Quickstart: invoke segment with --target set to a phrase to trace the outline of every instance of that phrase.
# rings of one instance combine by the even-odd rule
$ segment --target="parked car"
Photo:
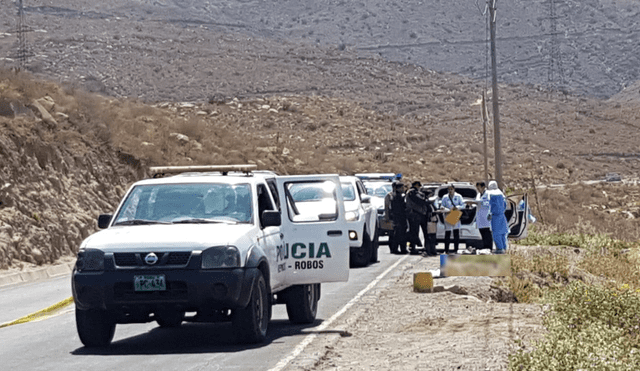
[[[377,210],[372,204],[372,198],[368,193],[362,181],[357,176],[340,176],[346,219],[348,227],[350,246],[350,265],[354,267],[362,267],[367,265],[371,262],[378,262],[378,229]]]
[[[376,210],[378,225],[378,237],[387,236],[392,232],[393,226],[387,215],[385,215],[384,199],[386,195],[392,191],[392,187],[393,181],[401,179],[402,175],[393,173],[362,173],[354,175],[361,179],[369,195],[371,196],[371,203]]]
[[[231,321],[239,341],[260,342],[266,340],[273,304],[285,304],[290,321],[294,323],[311,323],[315,320],[322,282],[348,281],[349,245],[340,178],[335,175],[278,176],[271,172],[251,171],[252,165],[241,166],[196,166],[151,168],[155,178],[139,181],[132,185],[113,214],[101,214],[98,219],[99,232],[91,235],[81,243],[72,275],[72,291],[75,304],[76,326],[81,342],[90,348],[110,345],[117,324],[157,322],[160,327],[177,327],[184,321],[203,322]],[[318,202],[323,205],[321,212],[305,206],[304,202]]]
[[[527,237],[529,220],[525,211],[529,209],[528,202],[528,198],[526,194],[514,194],[506,197],[507,201],[507,207],[505,213],[510,230],[509,238],[514,239],[521,239]],[[468,205],[462,210],[460,234],[460,242],[465,244],[466,246],[478,249],[483,247],[482,238],[476,224],[476,205]],[[474,184],[466,182],[453,182],[440,185],[436,190],[436,201],[439,206],[443,197],[447,194],[449,185],[453,184],[457,193],[461,195],[464,201],[471,200],[475,200],[478,192]],[[444,214],[438,214],[437,237],[437,243],[443,243],[445,231],[444,222]]]

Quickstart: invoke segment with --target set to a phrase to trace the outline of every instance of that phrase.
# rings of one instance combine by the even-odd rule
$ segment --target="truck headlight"
[[[76,264],[75,266],[78,271],[100,271],[104,270],[104,252],[100,250],[96,249],[85,249],[78,252]]]
[[[345,213],[345,215],[346,221],[350,221],[350,222],[359,220],[359,216],[360,216],[358,211],[349,211]]]
[[[235,246],[216,246],[204,250],[202,254],[202,261],[201,265],[202,269],[227,268],[236,267],[240,267],[240,254],[238,250]]]

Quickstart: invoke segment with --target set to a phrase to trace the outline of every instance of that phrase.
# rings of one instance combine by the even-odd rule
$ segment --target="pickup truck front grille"
[[[158,261],[153,266],[186,266],[188,263],[192,252],[155,252],[155,254],[158,258]],[[114,253],[114,259],[117,267],[128,267],[151,266],[145,262],[144,257],[150,252],[146,252],[142,253]]]

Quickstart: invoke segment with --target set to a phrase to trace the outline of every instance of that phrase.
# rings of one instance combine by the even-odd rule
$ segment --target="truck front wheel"
[[[104,347],[110,344],[114,336],[116,324],[106,311],[102,310],[80,310],[76,308],[75,314],[77,330],[81,342],[87,347]]]
[[[313,323],[316,317],[319,298],[320,298],[320,284],[307,284],[294,286],[288,289],[286,305],[287,313],[290,321],[297,324],[304,324]]]
[[[245,308],[235,310],[232,316],[232,323],[237,332],[239,340],[246,343],[256,343],[263,342],[266,338],[268,324],[270,317],[270,304],[265,281],[262,273],[259,273],[253,284],[251,296],[249,303]]]

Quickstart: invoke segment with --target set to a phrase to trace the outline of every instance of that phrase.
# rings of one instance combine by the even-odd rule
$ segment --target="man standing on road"
[[[493,246],[493,241],[491,229],[491,222],[489,217],[490,211],[490,207],[489,196],[486,190],[486,186],[485,182],[476,182],[477,195],[475,201],[467,201],[467,203],[471,203],[476,205],[476,225],[481,235],[483,244],[483,249],[491,251]]]
[[[425,216],[427,221],[427,231],[425,237],[425,251],[424,253],[428,256],[434,256],[438,255],[436,250],[437,240],[436,236],[438,219],[435,202],[430,199],[434,194],[434,190],[427,190],[425,194],[425,198],[427,203],[426,214]]]
[[[448,192],[442,199],[442,206],[443,212],[447,213],[447,215],[453,211],[463,209],[465,205],[461,195],[456,192],[453,184],[450,184],[448,188]],[[445,254],[449,253],[450,238],[453,230],[454,245],[454,249],[452,253],[456,254],[459,248],[460,232],[461,222],[460,224],[459,217],[455,224],[451,224],[447,222],[445,216]]]
[[[393,230],[389,238],[389,242],[390,252],[393,254],[407,254],[407,240],[406,236],[407,222],[407,216],[404,191],[404,185],[399,182],[394,182],[392,192],[385,197],[385,211],[389,218],[393,224]]]
[[[427,225],[426,210],[427,204],[425,195],[420,191],[421,183],[418,181],[414,181],[406,196],[406,200],[409,228],[409,236],[408,236],[410,255],[418,254],[416,246],[422,247],[423,245],[419,238],[420,227],[426,240],[427,236]]]

